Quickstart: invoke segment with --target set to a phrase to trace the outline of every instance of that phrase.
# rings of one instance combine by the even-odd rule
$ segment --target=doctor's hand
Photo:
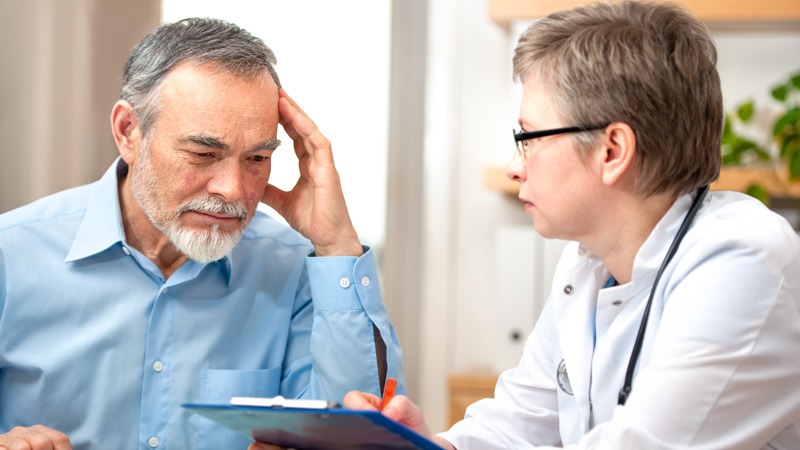
[[[71,443],[66,435],[50,428],[40,425],[35,425],[31,427],[16,427],[4,434],[0,434],[0,449],[17,450],[15,449],[36,450],[72,450]]]
[[[249,445],[247,450],[286,450],[284,449],[286,448],[273,445],[260,442],[255,442]]]
[[[394,396],[385,407],[381,410],[381,399],[372,394],[356,391],[350,391],[345,396],[343,400],[344,406],[350,409],[359,410],[369,410],[380,411],[387,417],[404,425],[424,437],[436,443],[446,449],[455,450],[455,447],[447,441],[437,436],[432,435],[420,409],[405,396],[401,395]]]
[[[323,136],[314,123],[285,92],[282,88],[279,92],[280,123],[293,142],[295,153],[298,159],[300,176],[292,190],[286,192],[270,184],[266,187],[262,200],[285,218],[290,226],[310,240],[314,246],[317,256],[361,256],[363,251],[356,232],[350,220],[342,190],[339,175],[335,167],[330,142]]]

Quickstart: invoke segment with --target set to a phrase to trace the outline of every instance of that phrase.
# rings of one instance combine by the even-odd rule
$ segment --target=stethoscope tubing
[[[633,376],[637,365],[643,343],[652,304],[658,283],[666,267],[674,256],[681,242],[687,233],[690,226],[698,212],[706,195],[710,187],[706,185],[698,189],[698,193],[684,219],[664,258],[656,275],[640,324],[628,364],[624,384],[618,396],[618,405],[624,405],[632,389]]]

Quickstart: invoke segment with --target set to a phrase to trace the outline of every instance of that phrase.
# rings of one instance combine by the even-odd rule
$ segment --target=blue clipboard
[[[405,426],[393,421],[377,411],[362,411],[345,409],[340,407],[320,408],[210,404],[185,404],[181,406],[257,441],[265,442],[288,448],[324,450],[369,449],[404,449],[443,450],[439,446]]]

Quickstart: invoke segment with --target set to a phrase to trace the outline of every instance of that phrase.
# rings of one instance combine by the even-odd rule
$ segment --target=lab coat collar
[[[641,281],[651,285],[660,266],[690,207],[696,193],[684,195],[678,198],[658,223],[636,254],[632,279],[635,283]]]

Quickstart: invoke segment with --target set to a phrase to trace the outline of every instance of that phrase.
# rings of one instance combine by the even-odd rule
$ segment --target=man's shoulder
[[[25,205],[13,209],[0,215],[0,233],[18,227],[39,224],[76,216],[82,216],[85,210],[91,194],[90,184],[65,190],[43,197]]]

